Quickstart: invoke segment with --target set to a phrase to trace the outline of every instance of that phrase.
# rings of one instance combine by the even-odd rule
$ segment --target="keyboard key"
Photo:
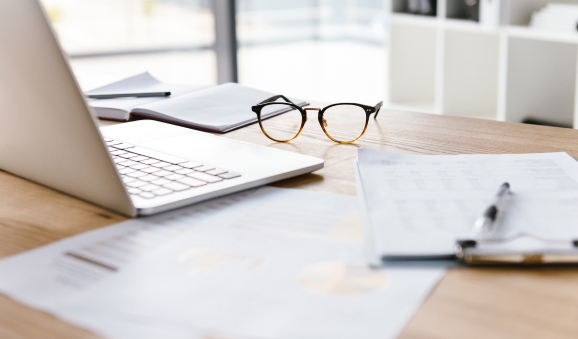
[[[173,174],[165,176],[163,177],[170,180],[177,180],[183,178],[185,178],[185,176],[183,175],[173,173]]]
[[[183,163],[178,164],[183,167],[189,168],[193,168],[198,167],[203,165],[204,164],[192,161],[187,161],[189,162]]]
[[[135,195],[141,193],[142,191],[140,189],[136,188],[128,188],[127,190],[129,194]]]
[[[138,163],[138,164],[130,166],[128,167],[139,170],[145,169],[151,167],[148,165],[142,164]]]
[[[189,177],[190,177],[204,181],[210,183],[218,182],[223,180],[222,178],[210,175],[205,173],[199,172],[195,172],[187,175]]]
[[[118,156],[123,158],[130,159],[136,157],[140,156],[139,155],[131,153],[126,152],[123,154],[118,155]]]
[[[110,142],[115,141],[113,139],[107,138],[103,138],[105,142],[109,143]]]
[[[114,162],[118,164],[129,160],[127,159],[121,158],[117,158],[113,160]]]
[[[172,175],[173,173],[168,171],[160,170],[162,171],[154,172],[154,175],[161,177],[168,176],[168,175]]]
[[[163,185],[166,188],[170,189],[174,191],[183,191],[189,189],[190,187],[191,186],[187,185],[181,183],[175,182],[171,182],[171,183]]]
[[[127,186],[137,188],[148,185],[150,183],[143,181],[137,180],[133,182],[131,182],[126,184]]]
[[[125,175],[131,173],[136,172],[136,170],[129,168],[122,168],[124,169],[120,169],[119,172],[120,174],[124,174]]]
[[[141,177],[148,176],[149,174],[144,172],[136,171],[137,172],[129,173],[128,172],[127,176],[135,178],[139,178]]]
[[[156,180],[148,181],[151,183],[157,185],[162,185],[160,186],[173,182],[170,180],[156,177],[158,178]]]
[[[123,166],[127,166],[128,167],[139,164],[139,163],[129,160],[125,162],[123,162]]]
[[[172,164],[165,162],[158,162],[151,165],[152,166],[160,168],[171,166],[172,166]]]
[[[147,173],[154,173],[162,170],[159,168],[153,167],[150,167],[140,170]]]
[[[188,178],[186,177],[177,181],[181,183],[182,183],[195,187],[206,185],[206,182],[192,178]]]
[[[143,161],[149,159],[150,159],[150,158],[139,155],[134,156],[136,157],[131,158],[131,160],[141,162],[139,161]]]
[[[147,159],[149,160],[144,160],[140,161],[141,163],[149,165],[160,162],[159,160],[153,159]]]
[[[202,165],[204,166],[197,167],[196,166],[195,171],[205,172],[206,171],[211,170],[216,168],[214,166],[206,165]]]
[[[177,165],[173,165],[171,166],[163,167],[164,170],[171,171],[175,171],[181,169],[183,169],[183,167]]]
[[[159,177],[154,175],[148,174],[150,175],[143,176],[138,179],[145,181],[150,182],[151,182],[151,181],[159,179]]]
[[[152,184],[151,184],[144,186],[140,187],[141,190],[144,191],[151,191],[161,188],[160,186],[154,185]]]
[[[137,180],[136,178],[128,177],[122,177],[123,182],[126,184],[133,182]]]
[[[182,158],[164,153],[144,148],[140,147],[136,147],[132,149],[129,151],[148,157],[157,159],[166,162],[173,164],[185,163],[189,160]]]
[[[118,155],[126,153],[128,153],[122,150],[113,150],[109,152],[113,155]]]
[[[222,174],[227,173],[227,170],[218,168],[217,168],[210,170],[206,171],[207,174],[214,175],[218,175]]]
[[[224,179],[230,179],[234,178],[239,177],[242,175],[234,172],[228,172],[218,175],[218,176]]]
[[[193,169],[186,168],[182,168],[184,169],[181,169],[173,172],[175,173],[184,175],[195,172]]]
[[[142,197],[144,198],[149,199],[156,197],[155,196],[155,195],[149,192],[144,192],[138,195]]]
[[[172,193],[173,191],[169,189],[165,188],[161,188],[150,192],[158,196],[163,196]]]
[[[119,149],[126,149],[132,148],[136,147],[133,145],[122,143],[118,143],[120,144],[116,144],[112,147]]]

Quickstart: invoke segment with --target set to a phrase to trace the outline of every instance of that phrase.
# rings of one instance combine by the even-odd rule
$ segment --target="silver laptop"
[[[317,170],[323,167],[322,159],[231,140],[206,133],[159,122],[146,120],[98,128],[96,119],[87,105],[41,6],[37,0],[0,0],[0,169],[129,216],[148,215]]]

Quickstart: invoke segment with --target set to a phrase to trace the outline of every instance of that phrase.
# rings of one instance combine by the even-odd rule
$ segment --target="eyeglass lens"
[[[323,118],[323,125],[326,132],[332,138],[340,142],[348,142],[358,139],[363,133],[366,126],[367,116],[364,108],[355,105],[339,104],[328,108],[324,111]]]
[[[302,116],[300,111],[290,105],[282,103],[274,103],[263,107],[261,111],[261,126],[264,132],[271,138],[278,141],[285,141],[293,139],[299,132],[302,126]],[[265,119],[270,112],[278,111],[279,110],[287,111],[279,115],[272,119]]]

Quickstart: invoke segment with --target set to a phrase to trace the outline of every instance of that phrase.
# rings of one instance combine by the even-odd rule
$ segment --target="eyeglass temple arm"
[[[374,119],[376,119],[381,107],[383,106],[383,101],[379,102],[375,107],[374,105],[375,111]]]
[[[263,101],[258,104],[259,105],[271,102],[273,102],[281,98],[287,102],[293,104],[294,104],[293,102],[284,96],[282,95],[277,95]]]

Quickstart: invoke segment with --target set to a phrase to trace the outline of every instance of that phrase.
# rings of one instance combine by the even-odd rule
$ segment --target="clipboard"
[[[544,238],[534,234],[528,233],[519,233],[503,238],[473,240],[475,239],[461,240],[457,240],[455,248],[456,259],[466,265],[517,265],[530,266],[553,265],[578,265],[578,240],[574,239],[568,240]]]
[[[578,239],[559,239],[545,238],[535,234],[519,232],[500,238],[489,239],[485,238],[458,238],[453,241],[453,251],[449,248],[445,255],[432,255],[410,254],[397,255],[392,253],[388,254],[377,251],[375,229],[372,224],[372,220],[369,215],[367,205],[368,198],[364,189],[358,162],[356,158],[353,163],[358,199],[360,206],[365,235],[365,242],[366,258],[371,267],[442,267],[446,268],[457,267],[484,266],[535,267],[544,266],[578,266]]]

